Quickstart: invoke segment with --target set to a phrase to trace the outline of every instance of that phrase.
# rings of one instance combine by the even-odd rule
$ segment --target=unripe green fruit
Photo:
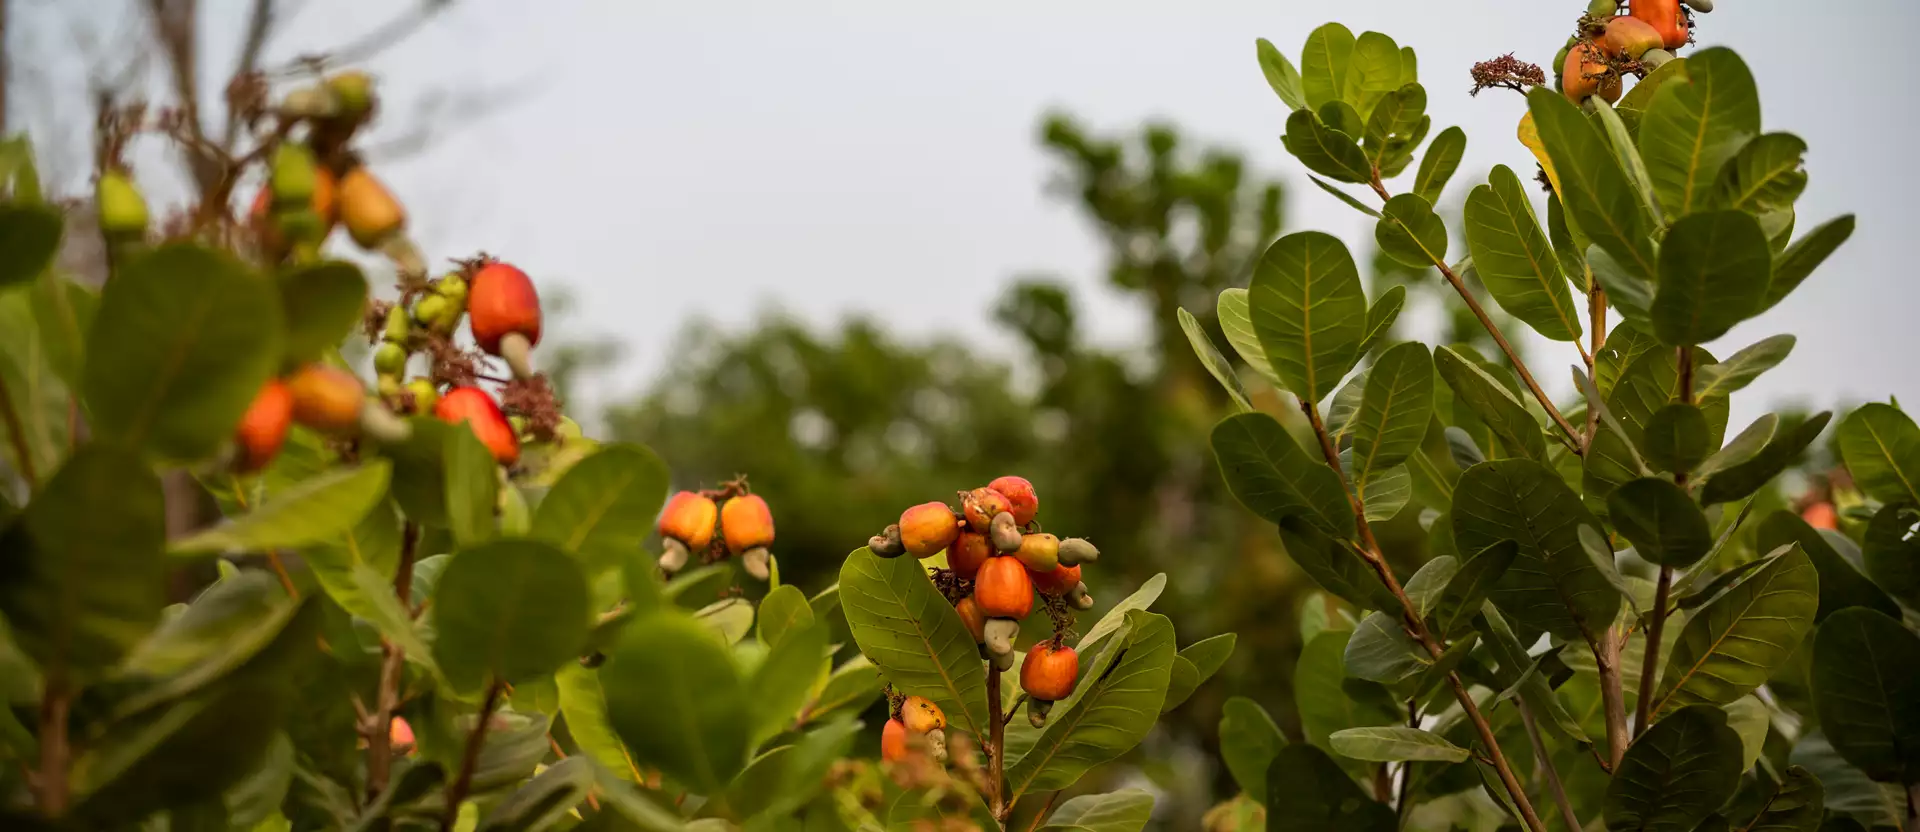
[[[111,235],[137,236],[145,234],[149,221],[148,206],[142,194],[130,178],[120,172],[108,171],[101,176],[96,187],[96,198],[101,229]]]
[[[327,79],[326,84],[338,105],[340,113],[349,117],[357,118],[366,115],[372,108],[374,101],[373,80],[368,74],[358,71],[349,71],[338,74]]]
[[[325,219],[318,213],[304,206],[289,210],[277,211],[273,219],[283,239],[298,243],[303,242],[314,243],[323,239],[328,229]]]
[[[276,148],[272,162],[270,181],[274,201],[277,205],[306,207],[311,203],[318,185],[318,166],[312,151],[304,145],[296,143],[285,143]]]
[[[397,398],[402,389],[400,381],[392,375],[382,375],[377,378],[376,388],[380,396],[384,398]]]
[[[525,416],[516,415],[508,417],[509,425],[516,435],[524,435],[528,427],[528,421]]]
[[[412,395],[414,402],[413,412],[418,413],[429,413],[433,411],[438,402],[439,395],[437,387],[429,380],[424,378],[415,378],[408,382],[405,389]]]
[[[388,313],[383,334],[383,340],[397,344],[404,344],[408,339],[411,333],[411,322],[408,318],[405,308],[396,304]]]
[[[424,326],[432,327],[443,317],[450,305],[448,300],[438,295],[430,294],[423,297],[415,303],[413,310],[414,320]]]
[[[433,290],[438,294],[457,304],[464,303],[468,295],[468,288],[467,281],[458,272],[447,275],[439,280]]]
[[[380,345],[375,354],[374,361],[377,372],[383,376],[396,376],[404,370],[407,358],[407,353],[403,346],[390,342],[385,342]]]

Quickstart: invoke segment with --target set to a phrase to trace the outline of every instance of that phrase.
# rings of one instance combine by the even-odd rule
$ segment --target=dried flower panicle
[[[1486,89],[1501,88],[1514,90],[1523,94],[1531,87],[1544,86],[1547,82],[1545,72],[1537,65],[1517,59],[1511,52],[1502,56],[1474,64],[1471,71],[1474,84],[1469,94],[1476,95]]]

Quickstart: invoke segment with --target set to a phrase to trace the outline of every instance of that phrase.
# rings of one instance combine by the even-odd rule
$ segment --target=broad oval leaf
[[[1920,503],[1920,429],[1911,418],[1897,407],[1877,402],[1863,405],[1848,416],[1839,427],[1837,437],[1840,453],[1859,488],[1876,499],[1889,503],[1899,502]]]
[[[1459,573],[1460,561],[1452,555],[1437,555],[1421,566],[1405,583],[1403,590],[1413,604],[1415,613],[1423,619],[1433,612],[1439,604],[1453,578]]]
[[[1290,111],[1304,108],[1308,106],[1302,86],[1302,79],[1294,66],[1273,44],[1264,38],[1256,39],[1257,59],[1264,75],[1274,91],[1287,106]]]
[[[1458,480],[1451,517],[1456,544],[1461,552],[1483,552],[1508,539],[1518,544],[1516,560],[1490,592],[1488,599],[1527,626],[1546,630],[1563,639],[1592,638],[1614,621],[1622,598],[1581,547],[1577,530],[1581,525],[1598,525],[1581,501],[1553,470],[1530,460],[1496,460],[1471,467]]]
[[[1687,56],[1683,79],[1675,78],[1659,86],[1639,123],[1638,144],[1662,206],[1671,217],[1682,217],[1715,204],[1721,171],[1751,139],[1760,134],[1760,103],[1754,80],[1745,63],[1731,49],[1709,48]]]
[[[1830,255],[1849,239],[1855,227],[1855,216],[1849,214],[1833,219],[1817,227],[1789,245],[1775,260],[1772,276],[1761,311],[1771,309],[1802,283]]]
[[[1284,551],[1313,581],[1326,591],[1344,599],[1363,609],[1384,609],[1397,608],[1397,602],[1380,582],[1373,571],[1345,541],[1336,539],[1298,518],[1289,518],[1278,525]]]
[[[1706,483],[1701,492],[1701,501],[1704,506],[1742,499],[1760,490],[1795,461],[1804,450],[1816,440],[1831,418],[1831,413],[1823,411],[1809,418],[1785,433],[1776,435],[1748,460],[1733,465],[1715,474]]]
[[[39,341],[44,351],[47,362],[62,382],[70,389],[80,389],[85,362],[85,343],[99,306],[99,297],[93,290],[48,270],[33,286],[31,300],[32,314],[39,331]]]
[[[1362,135],[1363,147],[1370,162],[1385,178],[1397,174],[1410,159],[1414,147],[1430,125],[1430,119],[1426,116],[1427,94],[1419,83],[1405,83],[1397,89],[1381,95],[1366,118],[1366,125]],[[1409,192],[1427,206],[1430,201]]]
[[[1063,788],[1076,782],[1085,772],[1132,749],[1153,729],[1166,694],[1175,655],[1173,627],[1164,616],[1144,611],[1130,611],[1126,643],[1109,648],[1118,655],[1106,671],[1083,678],[1071,701],[1057,705],[1033,746],[1006,769],[1005,780],[1010,803],[1025,794]]]
[[[1363,119],[1368,118],[1386,97],[1414,79],[1406,76],[1407,66],[1399,46],[1391,37],[1381,33],[1369,31],[1359,34],[1350,57],[1341,98],[1353,106]]]
[[[103,442],[82,445],[52,476],[0,536],[0,611],[5,616],[14,642],[46,672],[64,671],[83,677],[109,667],[150,632],[165,605],[163,548],[165,536],[164,502],[160,480],[137,456]]]
[[[1335,753],[1355,759],[1380,762],[1423,761],[1464,762],[1470,756],[1468,751],[1429,731],[1403,726],[1380,726],[1348,729],[1336,732],[1330,738]]]
[[[1368,371],[1367,382],[1353,426],[1353,466],[1357,481],[1364,485],[1372,475],[1398,465],[1418,449],[1432,415],[1434,386],[1432,361],[1424,344],[1406,342],[1387,349]]]
[[[1862,548],[1865,569],[1876,584],[1890,594],[1916,607],[1920,607],[1920,511],[1910,505],[1896,504],[1882,507],[1872,518],[1865,533]]]
[[[1676,402],[1665,406],[1654,412],[1644,427],[1642,444],[1647,462],[1658,470],[1676,473],[1689,473],[1715,451],[1713,429],[1704,411],[1692,404]]]
[[[1300,713],[1302,735],[1310,743],[1330,751],[1329,737],[1335,732],[1354,727],[1394,724],[1405,719],[1399,705],[1385,686],[1347,673],[1345,655],[1354,636],[1353,631],[1338,629],[1316,633],[1302,649],[1293,677],[1295,703]]]
[[[769,647],[779,644],[790,631],[810,625],[815,621],[815,615],[805,595],[796,586],[784,585],[774,589],[761,599],[757,612],[757,639]]]
[[[985,736],[985,675],[977,644],[953,608],[935,589],[922,564],[913,558],[879,558],[863,547],[848,556],[839,575],[842,602],[849,628],[861,652],[877,665],[900,694],[925,696],[944,710],[952,725],[977,736]]]
[[[368,294],[367,281],[357,266],[343,261],[326,261],[289,270],[278,275],[276,281],[286,325],[285,362],[289,366],[320,359],[327,351],[336,347],[362,323]]]
[[[1354,365],[1366,331],[1368,309],[1355,264],[1345,245],[1334,236],[1318,232],[1302,232],[1282,237],[1268,248],[1256,266],[1249,291],[1253,327],[1269,361],[1286,389],[1304,400],[1319,402]]]
[[[1343,662],[1347,674],[1362,679],[1388,684],[1394,684],[1413,677],[1433,666],[1434,658],[1406,632],[1397,615],[1377,611],[1368,614],[1361,622],[1346,645]]]
[[[1266,771],[1273,758],[1287,742],[1277,725],[1263,707],[1249,698],[1235,695],[1223,703],[1219,731],[1222,756],[1231,775],[1242,790],[1257,802],[1264,803],[1266,798]]]
[[[1283,145],[1311,171],[1341,182],[1361,183],[1370,181],[1372,168],[1367,157],[1354,136],[1326,123],[1321,115],[1309,110],[1296,110],[1288,117],[1285,134],[1282,138]],[[1336,108],[1343,102],[1332,102]]]
[[[463,547],[476,546],[492,538],[497,528],[496,516],[502,479],[498,465],[490,451],[472,430],[453,430],[444,433],[441,459],[445,468],[444,480],[448,527],[455,544]]]
[[[612,775],[630,782],[640,782],[642,776],[622,742],[614,731],[607,712],[607,703],[597,670],[585,668],[576,662],[563,665],[554,675],[559,697],[559,710],[568,734],[578,748]]]
[[[1753,541],[1757,551],[1768,552],[1797,543],[1810,559],[1819,577],[1819,603],[1815,618],[1816,623],[1841,609],[1857,606],[1872,608],[1890,616],[1900,616],[1899,605],[1879,587],[1862,575],[1850,561],[1834,548],[1832,543],[1792,510],[1780,509],[1765,517],[1755,530]]]
[[[1879,782],[1920,783],[1920,672],[1920,639],[1894,619],[1867,608],[1841,610],[1822,623],[1815,638],[1811,682],[1821,728],[1841,756]]]
[[[1745,388],[1761,374],[1779,364],[1787,358],[1796,343],[1796,338],[1788,333],[1769,337],[1741,349],[1721,362],[1697,369],[1695,377],[1695,396],[1702,399],[1717,396],[1724,396]]]
[[[515,684],[552,673],[559,665],[579,656],[588,639],[591,612],[588,583],[578,564],[564,553],[542,542],[508,539],[456,552],[438,579],[433,598],[434,622],[437,634],[432,650],[436,662],[455,689],[472,692],[491,682]]]
[[[1441,347],[1435,354],[1435,366],[1454,394],[1457,402],[1471,409],[1501,441],[1510,454],[1537,460],[1546,458],[1545,443],[1539,423],[1512,393],[1470,358],[1464,357],[1452,347]]]
[[[280,363],[284,326],[279,297],[270,283],[227,255],[178,243],[141,256],[124,267],[106,289],[89,338],[83,388],[93,429],[100,436],[147,448],[168,459],[195,460],[212,455],[231,435],[236,423]]]
[[[355,467],[336,468],[276,494],[249,513],[170,545],[174,554],[197,554],[233,551],[261,551],[302,547],[337,540],[350,533],[385,497],[392,466],[385,460],[373,459]]]
[[[1250,413],[1228,417],[1215,426],[1210,442],[1230,490],[1243,505],[1274,524],[1297,516],[1324,532],[1345,539],[1354,533],[1352,510],[1335,470],[1309,456],[1277,420],[1263,413]]]
[[[1694,565],[1713,548],[1714,538],[1706,516],[1680,486],[1661,478],[1639,478],[1619,486],[1607,498],[1609,516],[1619,533],[1633,543],[1636,552],[1649,562],[1670,568],[1683,569]]]
[[[1416,173],[1412,191],[1427,200],[1428,204],[1437,204],[1448,181],[1457,169],[1464,155],[1467,139],[1465,132],[1458,126],[1452,126],[1440,132],[1428,146],[1427,151]]]
[[[1776,210],[1790,209],[1807,185],[1808,178],[1803,166],[1807,146],[1804,140],[1790,133],[1767,133],[1747,142],[1719,173],[1716,200],[1719,205],[1757,215]]]
[[[1598,130],[1567,97],[1548,88],[1536,88],[1528,93],[1529,111],[1552,164],[1550,169],[1577,239],[1587,239],[1614,258],[1631,278],[1651,281],[1658,273],[1653,245],[1649,237],[1651,222],[1641,201]]]
[[[1132,788],[1110,793],[1083,795],[1067,800],[1048,817],[1042,832],[1140,832],[1151,818],[1154,802],[1153,795],[1141,789]]]
[[[1276,755],[1268,771],[1268,831],[1273,832],[1323,832],[1334,829],[1350,832],[1394,832],[1398,827],[1397,818],[1390,808],[1369,798],[1346,772],[1324,752],[1312,746],[1290,744]]]
[[[750,744],[757,746],[793,725],[797,713],[806,703],[817,680],[827,674],[829,628],[816,624],[801,625],[776,644],[770,645],[767,656],[754,671],[749,687],[755,694],[754,732]]]
[[[1329,102],[1339,100],[1346,87],[1350,60],[1355,44],[1355,37],[1349,29],[1338,23],[1327,23],[1314,30],[1309,36],[1303,49],[1301,63],[1301,81],[1305,107],[1316,110]]]
[[[1529,195],[1514,171],[1501,164],[1493,169],[1487,184],[1477,186],[1470,192],[1465,206],[1464,231],[1477,270],[1489,293],[1501,307],[1549,339],[1560,341],[1577,341],[1583,333],[1578,310],[1570,294],[1567,280],[1534,211]]]
[[[1411,193],[1401,193],[1390,198],[1383,207],[1383,216],[1375,225],[1375,238],[1380,251],[1404,266],[1414,269],[1426,269],[1445,262],[1448,248],[1448,234],[1445,224],[1424,197]]]
[[[1177,653],[1174,673],[1161,712],[1166,713],[1184,703],[1199,686],[1216,674],[1231,656],[1237,639],[1235,633],[1224,633],[1191,644]]]
[[[533,535],[553,541],[569,552],[636,550],[649,533],[667,492],[668,472],[665,463],[652,451],[641,444],[609,444],[572,466],[542,499],[533,519]]]
[[[1607,829],[1643,832],[1689,832],[1730,798],[1739,785],[1741,749],[1740,737],[1728,726],[1725,712],[1707,705],[1695,705],[1678,710],[1645,731],[1628,748],[1607,787],[1603,807]]]
[[[657,766],[665,774],[700,794],[717,795],[746,764],[752,720],[748,693],[727,650],[710,629],[677,610],[663,609],[645,615],[628,626],[599,671],[610,721],[639,764]]]
[[[1819,590],[1818,574],[1805,552],[1796,546],[1730,588],[1687,620],[1663,673],[1651,711],[1657,720],[1686,706],[1698,703],[1713,705],[1727,704],[1753,691],[1794,652],[1813,625]]]
[[[1754,216],[1733,209],[1686,215],[1671,225],[1659,252],[1659,284],[1650,311],[1654,333],[1665,345],[1692,346],[1717,339],[1738,323],[1759,312],[1771,275],[1771,253],[1764,233]]]

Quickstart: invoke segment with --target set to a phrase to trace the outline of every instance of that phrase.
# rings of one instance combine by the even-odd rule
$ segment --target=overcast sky
[[[1375,28],[1416,49],[1436,128],[1461,124],[1472,140],[1446,199],[1454,201],[1493,164],[1532,165],[1512,134],[1525,102],[1509,92],[1467,97],[1470,63],[1509,51],[1544,65],[1563,39],[1580,0],[1376,0],[1344,3],[1087,0],[1083,2],[540,2],[460,0],[440,23],[372,64],[402,99],[432,85],[522,87],[523,102],[381,172],[414,209],[418,235],[436,258],[485,250],[510,258],[541,280],[567,283],[581,301],[574,326],[620,337],[628,356],[607,387],[635,391],[661,366],[680,322],[697,314],[734,327],[775,306],[824,325],[853,310],[881,315],[902,335],[953,331],[1006,350],[986,311],[1006,279],[1019,272],[1056,271],[1076,283],[1087,327],[1104,344],[1138,344],[1144,321],[1103,286],[1098,244],[1070,207],[1041,193],[1048,164],[1034,142],[1037,117],[1049,107],[1065,108],[1102,128],[1128,128],[1149,117],[1173,120],[1191,136],[1243,149],[1257,168],[1287,178],[1289,230],[1322,229],[1344,236],[1362,257],[1373,236],[1357,214],[1311,187],[1277,140],[1286,113],[1254,63],[1253,38],[1268,37],[1295,59],[1308,32],[1334,15],[1356,32]],[[1735,419],[1789,397],[1817,404],[1893,394],[1920,401],[1920,288],[1911,266],[1920,226],[1910,34],[1920,26],[1920,4],[1907,0],[1725,0],[1700,25],[1701,45],[1732,44],[1750,62],[1762,90],[1765,128],[1797,132],[1808,141],[1811,185],[1799,205],[1802,230],[1845,211],[1860,215],[1855,237],[1785,304],[1727,336],[1720,354],[1777,331],[1801,336],[1790,360],[1756,384]],[[311,0],[268,53],[280,57],[338,43],[386,18],[397,1]],[[229,66],[244,0],[206,0],[210,65]],[[1561,391],[1572,350],[1540,342],[1533,362]]]

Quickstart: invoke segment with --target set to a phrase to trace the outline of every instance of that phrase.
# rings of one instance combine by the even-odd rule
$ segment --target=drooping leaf
[[[1470,757],[1468,750],[1455,745],[1439,735],[1425,730],[1403,726],[1380,726],[1347,729],[1335,733],[1331,738],[1335,753],[1355,759],[1382,762],[1419,761],[1464,762]]]
[[[1796,343],[1796,338],[1788,333],[1769,337],[1741,349],[1721,362],[1696,369],[1695,394],[1698,398],[1727,395],[1744,388],[1761,374],[1779,364],[1786,359]]]
[[[1717,339],[1733,326],[1759,312],[1771,275],[1771,256],[1765,235],[1752,215],[1730,209],[1691,214],[1674,222],[1659,251],[1659,285],[1650,310],[1655,335],[1665,344],[1672,346],[1696,345]]]
[[[606,697],[599,680],[598,672],[574,663],[567,663],[556,672],[555,679],[559,695],[559,710],[569,735],[577,746],[604,769],[621,779],[636,783],[641,777],[624,745],[615,733],[607,713]]]
[[[336,540],[349,533],[385,496],[391,467],[387,461],[375,459],[355,467],[337,468],[277,494],[251,512],[172,544],[170,550],[177,554],[201,554],[234,551],[259,551],[296,548]]]
[[[1920,783],[1920,674],[1911,671],[1920,665],[1920,639],[1891,617],[1870,609],[1853,607],[1836,613],[1822,623],[1815,637],[1811,680],[1815,704],[1823,731],[1840,755],[1878,782]]]
[[[1375,226],[1375,238],[1381,252],[1408,268],[1425,269],[1446,261],[1448,236],[1445,224],[1424,198],[1412,193],[1401,193],[1388,200],[1383,209],[1383,217]]]
[[[1212,342],[1197,319],[1184,309],[1178,309],[1177,314],[1182,330],[1187,336],[1192,349],[1213,378],[1221,385],[1240,412],[1249,412],[1254,410],[1245,389],[1233,367]]]
[[[1224,633],[1189,645],[1178,652],[1173,675],[1162,709],[1163,714],[1185,702],[1198,687],[1217,673],[1232,654],[1237,638],[1234,633]]]
[[[1702,505],[1710,505],[1742,499],[1758,491],[1795,461],[1799,456],[1821,433],[1831,418],[1832,413],[1823,411],[1807,419],[1788,432],[1774,436],[1759,452],[1746,461],[1731,466],[1715,474],[1704,486],[1701,495]]]
[[[588,639],[591,611],[588,582],[576,562],[565,553],[538,541],[503,539],[457,552],[439,577],[432,602],[437,636],[432,648],[434,659],[451,684],[461,691],[474,691],[491,682],[515,684],[550,674],[563,663],[579,656]]]
[[[1418,448],[1433,411],[1433,379],[1432,362],[1425,346],[1416,342],[1406,342],[1387,350],[1369,370],[1367,385],[1353,427],[1353,466],[1357,481],[1363,485],[1376,473],[1400,464]]]
[[[1581,725],[1568,711],[1541,673],[1528,671],[1532,661],[1504,616],[1493,603],[1487,602],[1481,605],[1480,614],[1475,620],[1475,630],[1484,634],[1486,643],[1499,666],[1495,678],[1507,688],[1511,689],[1537,713],[1544,715],[1541,724],[1576,743],[1588,744],[1590,740]]]
[[[1369,353],[1391,330],[1405,303],[1405,286],[1396,284],[1380,294],[1368,308],[1366,334],[1358,353],[1363,356]]]
[[[1708,705],[1695,705],[1676,711],[1652,726],[1629,746],[1607,787],[1603,807],[1608,830],[1644,830],[1648,832],[1688,832],[1732,796],[1739,784],[1741,747],[1739,738],[1729,726],[1724,712]]]
[[[911,558],[882,559],[863,548],[847,556],[839,577],[847,623],[860,651],[876,664],[901,694],[925,696],[943,709],[954,726],[981,737],[988,720],[985,713],[985,677],[976,642],[950,604],[937,592],[920,562]]]
[[[1353,366],[1366,331],[1367,304],[1353,259],[1341,241],[1321,232],[1302,232],[1282,237],[1266,250],[1256,267],[1249,291],[1252,324],[1260,342],[1283,386],[1300,398],[1318,403]]]
[[[1340,182],[1363,183],[1371,179],[1371,165],[1355,136],[1327,123],[1319,113],[1307,110],[1296,110],[1287,119],[1286,134],[1282,137],[1283,145],[1311,171]]]
[[[1219,732],[1222,756],[1231,775],[1244,791],[1257,802],[1266,802],[1266,771],[1273,758],[1287,742],[1278,727],[1264,709],[1251,699],[1235,695],[1223,704]]]
[[[1428,204],[1437,204],[1446,184],[1457,169],[1464,155],[1467,139],[1465,132],[1456,125],[1440,132],[1428,146],[1427,151],[1416,174],[1412,192],[1427,200]]]
[[[1172,626],[1164,616],[1142,611],[1128,612],[1127,642],[1108,648],[1117,655],[1107,671],[1084,678],[1072,698],[1055,707],[1034,746],[1006,769],[1006,784],[1010,801],[1029,793],[1062,788],[1078,780],[1088,770],[1115,758],[1141,741],[1154,726],[1164,700],[1175,653]]]
[[[279,274],[275,280],[286,325],[285,361],[289,365],[318,360],[328,351],[336,347],[362,322],[368,294],[368,284],[358,267],[344,261],[326,261],[292,269]]]
[[[1900,616],[1899,606],[1887,593],[1863,576],[1849,560],[1842,556],[1824,536],[1793,511],[1781,508],[1761,520],[1754,534],[1754,544],[1757,551],[1768,552],[1797,543],[1815,567],[1819,580],[1819,603],[1815,618],[1816,624],[1841,609],[1858,606],[1874,609],[1890,616]]]
[[[1386,589],[1380,584],[1369,566],[1341,540],[1336,539],[1298,518],[1289,518],[1278,525],[1285,553],[1321,588],[1364,609],[1386,609],[1396,607],[1397,603]]]
[[[1619,533],[1633,543],[1636,552],[1644,559],[1657,565],[1678,569],[1691,567],[1707,554],[1715,541],[1705,515],[1681,487],[1668,480],[1657,478],[1639,478],[1620,485],[1608,497],[1609,516]]]
[[[1511,392],[1470,358],[1464,357],[1452,347],[1441,347],[1434,355],[1436,368],[1456,397],[1456,403],[1467,405],[1500,440],[1510,454],[1538,460],[1545,458],[1545,443],[1539,424]]]
[[[279,365],[284,339],[280,300],[272,285],[229,256],[191,245],[175,244],[145,254],[123,267],[104,293],[89,339],[83,391],[96,435],[147,448],[168,459],[195,460],[210,456],[229,436],[258,391]]]
[[[1217,312],[1224,333],[1237,354],[1257,373],[1276,386],[1283,384],[1269,359],[1252,324],[1248,289],[1230,288],[1221,292],[1217,304]]]
[[[1920,531],[1920,511],[1910,505],[1896,504],[1882,507],[1869,522],[1862,544],[1864,565],[1867,573],[1880,588],[1913,606],[1920,607]]]
[[[1638,141],[1661,204],[1670,217],[1680,218],[1715,205],[1721,171],[1751,139],[1759,135],[1761,120],[1759,97],[1751,73],[1737,54],[1726,48],[1710,48],[1688,55],[1683,78],[1661,84],[1647,108],[1638,130]]]
[[[1490,295],[1504,309],[1551,340],[1577,341],[1583,332],[1578,311],[1568,291],[1567,280],[1532,207],[1531,199],[1515,172],[1503,165],[1494,167],[1487,184],[1476,186],[1469,194],[1465,209],[1465,234],[1477,270]]]
[[[1855,226],[1855,217],[1851,214],[1838,217],[1813,229],[1791,244],[1775,259],[1772,277],[1760,311],[1771,309],[1802,283],[1829,256],[1850,238]]]
[[[1483,552],[1508,539],[1518,544],[1518,557],[1489,594],[1490,600],[1524,624],[1567,639],[1587,637],[1610,625],[1617,615],[1621,597],[1583,551],[1576,531],[1580,525],[1598,525],[1579,500],[1554,471],[1532,460],[1498,460],[1474,466],[1463,474],[1457,485],[1451,517],[1456,544],[1461,552]]]
[[[1528,93],[1529,111],[1551,161],[1559,195],[1577,232],[1617,260],[1628,276],[1649,281],[1659,274],[1649,233],[1651,221],[1627,177],[1620,168],[1603,136],[1570,101],[1552,89],[1536,88]],[[1673,211],[1662,195],[1662,205]]]
[[[1256,39],[1257,60],[1268,83],[1290,110],[1298,110],[1308,106],[1300,75],[1291,62],[1270,42],[1264,38]]]
[[[1353,532],[1352,511],[1335,471],[1324,464],[1314,460],[1275,419],[1261,412],[1229,416],[1214,427],[1211,443],[1229,489],[1241,503],[1271,522],[1279,523],[1296,516],[1329,534],[1345,538]]]
[[[1651,711],[1657,719],[1694,703],[1717,705],[1735,701],[1765,682],[1772,670],[1788,659],[1812,627],[1818,603],[1819,576],[1805,552],[1796,546],[1732,587],[1689,618],[1667,662]]]
[[[599,672],[611,723],[639,764],[657,766],[662,772],[702,794],[717,794],[746,764],[752,723],[748,692],[724,645],[708,628],[680,612],[660,609],[629,624]]]
[[[1048,818],[1041,832],[1140,832],[1151,818],[1155,798],[1143,789],[1132,788],[1109,793],[1082,795],[1068,800],[1060,805]]]
[[[1268,770],[1268,831],[1273,832],[1322,832],[1333,828],[1350,832],[1392,832],[1399,827],[1394,812],[1385,805],[1369,799],[1351,777],[1320,749],[1306,745],[1289,745],[1278,751]]]
[[[1864,405],[1854,411],[1840,425],[1837,436],[1840,452],[1858,487],[1868,495],[1885,502],[1920,503],[1920,429],[1911,418],[1897,407],[1877,402]]]

